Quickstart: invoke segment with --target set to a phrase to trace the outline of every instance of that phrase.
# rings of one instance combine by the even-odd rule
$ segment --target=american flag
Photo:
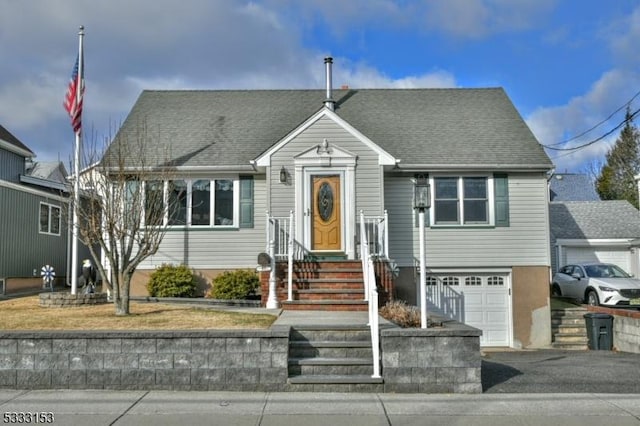
[[[81,127],[81,119],[84,88],[84,80],[82,75],[78,79],[79,67],[79,57],[77,57],[73,70],[63,105],[65,109],[68,113],[71,119],[71,122],[74,132],[78,132]],[[78,91],[80,92],[78,97]]]

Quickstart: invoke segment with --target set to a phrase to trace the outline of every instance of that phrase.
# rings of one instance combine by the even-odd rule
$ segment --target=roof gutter
[[[27,158],[35,158],[37,155],[29,150],[26,150],[13,144],[2,139],[0,139],[0,148],[2,148],[9,151]]]
[[[138,167],[128,166],[130,167],[103,167],[97,166],[96,168],[102,171],[123,172],[134,172],[138,171],[157,172],[167,171],[184,172],[252,172],[256,170],[252,164],[244,164],[242,165],[232,165],[210,166],[160,166]]]
[[[70,188],[67,184],[36,177],[25,175],[20,175],[20,182],[39,186],[53,189],[58,190],[65,192],[70,192]]]
[[[395,167],[398,170],[410,172],[423,172],[427,170],[438,171],[455,171],[459,170],[472,171],[485,171],[490,170],[513,171],[542,171],[547,172],[553,169],[553,165],[547,164],[403,164],[397,163]]]

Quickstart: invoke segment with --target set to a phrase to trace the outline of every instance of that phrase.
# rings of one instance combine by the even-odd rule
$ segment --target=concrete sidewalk
[[[198,392],[150,391],[22,391],[0,390],[0,401],[4,423],[19,423],[12,420],[13,413],[53,413],[55,425],[270,425],[333,425],[366,426],[389,425],[545,425],[593,425],[614,424],[618,426],[640,425],[640,394],[492,394],[471,395],[375,394]]]

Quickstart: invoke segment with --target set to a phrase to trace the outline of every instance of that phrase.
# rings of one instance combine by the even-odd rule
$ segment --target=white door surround
[[[301,226],[296,226],[296,239],[307,249],[311,249],[311,204],[312,176],[323,175],[340,175],[341,187],[342,241],[343,250],[349,259],[355,259],[355,243],[354,239],[356,222],[355,201],[355,168],[357,161],[357,155],[330,143],[325,138],[323,142],[301,153],[294,157],[295,173],[295,222]]]

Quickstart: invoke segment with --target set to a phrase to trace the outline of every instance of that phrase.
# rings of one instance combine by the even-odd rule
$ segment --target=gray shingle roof
[[[550,197],[551,201],[598,201],[600,198],[595,189],[595,187],[588,175],[582,174],[563,174],[557,173],[550,179]]]
[[[36,155],[32,151],[12,134],[4,127],[0,125],[0,139],[22,150],[26,151],[32,155]]]
[[[604,239],[627,238],[640,238],[640,212],[625,200],[615,200],[613,201],[584,201],[554,202],[550,203],[550,222],[552,239]]]
[[[338,90],[334,92],[337,114],[379,146],[401,161],[401,165],[442,166],[524,167],[552,167],[551,162],[503,90],[499,88],[485,89],[382,89]],[[114,141],[137,141],[137,131],[154,141],[147,144],[145,158],[159,165],[168,155],[176,165],[196,167],[246,165],[284,137],[322,108],[325,95],[324,90],[253,90],[249,91],[143,91],[117,135]]]

